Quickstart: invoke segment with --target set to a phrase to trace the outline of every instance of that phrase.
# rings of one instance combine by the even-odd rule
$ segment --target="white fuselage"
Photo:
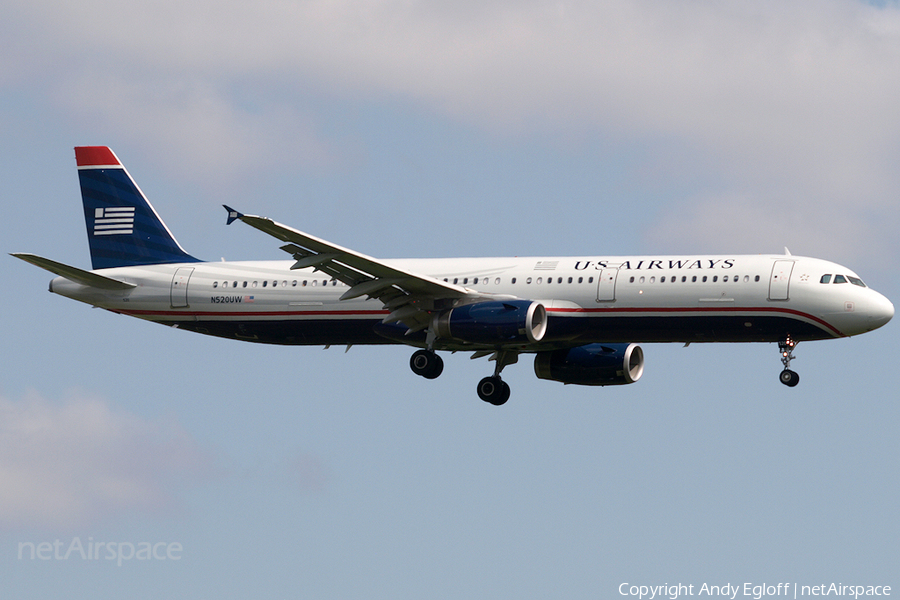
[[[396,259],[390,264],[486,294],[540,301],[549,316],[548,335],[542,343],[522,351],[541,350],[560,342],[702,342],[779,341],[788,336],[798,341],[858,335],[882,326],[893,316],[893,305],[880,294],[864,286],[853,271],[829,261],[788,255],[725,255],[717,256],[547,257],[424,259]],[[53,292],[112,311],[213,335],[268,343],[299,344],[423,343],[421,337],[375,329],[388,313],[378,300],[363,298],[339,300],[349,287],[309,268],[292,270],[293,261],[207,262],[101,269],[95,273],[137,285],[127,291],[105,291],[58,278],[50,283]],[[438,339],[437,348],[457,349],[460,344]]]

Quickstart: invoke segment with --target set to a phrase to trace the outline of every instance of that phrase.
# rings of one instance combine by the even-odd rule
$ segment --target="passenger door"
[[[791,274],[795,261],[791,260],[776,260],[773,265],[770,282],[768,299],[772,301],[784,301],[789,299],[789,287]]]
[[[176,270],[172,280],[170,295],[171,303],[171,308],[181,308],[188,307],[188,283],[194,268],[190,267],[181,267]]]

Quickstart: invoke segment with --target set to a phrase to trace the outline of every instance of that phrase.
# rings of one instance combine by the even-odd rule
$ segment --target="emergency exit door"
[[[618,271],[618,269],[601,269],[598,279],[597,302],[613,302],[616,298],[615,293]]]

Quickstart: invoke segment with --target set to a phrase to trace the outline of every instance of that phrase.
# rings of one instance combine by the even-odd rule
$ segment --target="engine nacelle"
[[[594,343],[578,347],[536,353],[534,367],[537,378],[562,382],[568,384],[603,386],[610,385],[622,385],[636,382],[642,376],[644,365],[643,350],[637,344],[608,344]]]
[[[465,342],[486,344],[538,342],[543,338],[547,328],[547,311],[541,303],[527,300],[481,302],[457,307],[437,317],[435,321],[435,329],[439,337],[457,339]]]

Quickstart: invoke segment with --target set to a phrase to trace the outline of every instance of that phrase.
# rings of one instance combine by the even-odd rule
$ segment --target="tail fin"
[[[115,155],[107,146],[76,147],[75,151],[93,269],[155,264],[194,262],[200,261],[184,251]]]

